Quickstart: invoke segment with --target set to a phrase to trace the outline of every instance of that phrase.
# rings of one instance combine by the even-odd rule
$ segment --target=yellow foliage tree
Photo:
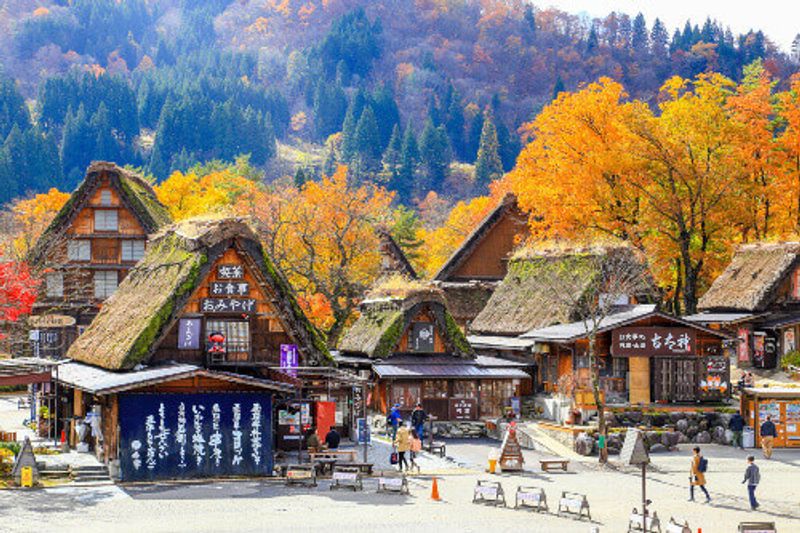
[[[14,222],[13,237],[13,251],[21,258],[27,254],[54,217],[69,199],[71,195],[60,191],[52,187],[48,192],[39,194],[29,199],[22,199],[14,201],[10,210],[13,215]]]

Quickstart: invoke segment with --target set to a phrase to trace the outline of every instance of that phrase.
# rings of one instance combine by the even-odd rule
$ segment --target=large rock
[[[661,444],[655,444],[650,447],[649,453],[662,453],[668,451],[667,447]]]
[[[711,432],[712,442],[719,444],[725,444],[725,429],[721,426],[715,426]]]
[[[690,424],[686,431],[684,432],[688,438],[693,439],[700,431],[699,427],[698,426],[694,424]]]
[[[584,433],[582,433],[575,439],[575,452],[581,455],[588,456],[593,455],[595,444],[595,439]]]
[[[695,442],[699,444],[706,444],[710,443],[712,439],[710,433],[707,431],[701,431],[695,436],[694,441]]]
[[[670,431],[662,434],[661,443],[670,450],[675,448],[679,442],[680,436],[681,434],[678,432]]]
[[[678,433],[679,437],[678,438],[678,443],[681,444],[689,443],[692,441],[683,433]]]
[[[676,429],[682,433],[686,433],[689,427],[689,421],[684,418],[679,420],[675,421]]]

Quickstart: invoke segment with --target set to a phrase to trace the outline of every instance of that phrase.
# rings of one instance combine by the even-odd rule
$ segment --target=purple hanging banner
[[[201,319],[190,318],[192,319],[179,319],[178,338],[178,349],[183,350],[198,350],[200,347],[200,335]]]
[[[297,345],[293,344],[280,344],[280,366],[283,371],[290,375],[296,377],[297,373],[295,369],[299,366],[299,354]]]

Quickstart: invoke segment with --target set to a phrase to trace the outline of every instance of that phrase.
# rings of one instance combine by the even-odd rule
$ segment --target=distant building
[[[409,280],[415,280],[419,279],[417,272],[411,264],[403,250],[391,235],[388,230],[382,228],[378,230],[378,234],[380,241],[380,257],[381,261],[380,265],[379,278],[387,278],[395,276],[400,276]]]
[[[516,197],[509,193],[463,242],[434,277],[434,282],[441,287],[447,297],[448,307],[462,330],[469,331],[471,323],[483,308],[497,286],[507,273],[508,262],[515,247],[529,235],[528,217],[519,207]]]
[[[33,311],[34,343],[35,355],[62,357],[75,336],[92,321],[104,301],[115,292],[119,284],[135,264],[144,256],[148,235],[171,223],[171,217],[166,207],[159,202],[151,185],[140,176],[107,162],[94,162],[88,168],[85,178],[36,243],[30,255],[30,261],[39,271],[44,272],[44,283]]]

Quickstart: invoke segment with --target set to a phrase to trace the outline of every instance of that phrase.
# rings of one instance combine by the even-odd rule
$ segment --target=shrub
[[[787,367],[792,366],[800,369],[800,351],[795,350],[788,353],[781,358],[781,369],[785,371],[789,369]]]

